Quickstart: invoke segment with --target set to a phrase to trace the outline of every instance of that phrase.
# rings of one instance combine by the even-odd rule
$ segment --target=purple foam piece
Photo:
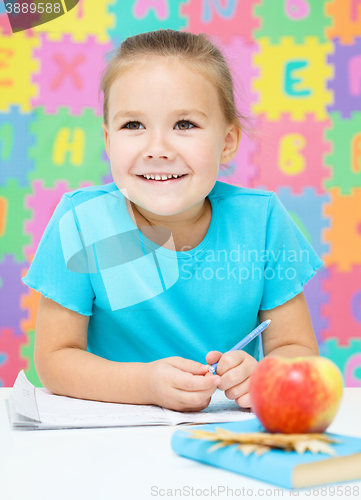
[[[328,294],[323,291],[322,283],[328,276],[328,270],[323,266],[316,273],[304,286],[304,293],[306,298],[310,313],[316,337],[319,347],[323,342],[321,332],[328,328],[328,321],[322,315],[322,304],[327,303],[328,301]]]
[[[334,40],[335,46],[334,54],[329,56],[329,63],[333,64],[335,68],[335,78],[328,82],[328,88],[334,91],[334,101],[333,105],[328,107],[328,111],[339,111],[344,118],[349,118],[352,112],[361,109],[361,38],[356,38],[354,45],[340,45],[338,39]]]

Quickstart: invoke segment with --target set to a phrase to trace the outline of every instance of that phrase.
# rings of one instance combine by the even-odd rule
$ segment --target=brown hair
[[[161,29],[156,31],[151,31],[126,38],[118,48],[110,53],[114,55],[103,72],[99,91],[104,93],[103,109],[104,123],[108,124],[108,107],[109,91],[113,82],[127,71],[148,58],[154,56],[173,57],[185,64],[189,69],[197,71],[213,83],[218,93],[220,107],[223,112],[227,124],[233,123],[246,133],[250,128],[247,124],[249,119],[239,112],[235,104],[234,95],[234,86],[231,71],[221,50],[217,48],[208,34],[202,32],[198,35],[188,32],[182,32],[169,29]]]

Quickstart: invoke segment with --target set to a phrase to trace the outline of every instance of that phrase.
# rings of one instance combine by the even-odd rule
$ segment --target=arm
[[[264,356],[271,356],[293,357],[319,355],[318,347],[304,294],[302,292],[282,305],[270,310],[259,311],[260,322],[272,319],[271,323],[262,334]],[[210,351],[206,356],[207,363],[211,364],[218,361],[217,374],[221,375],[221,382],[219,389],[224,390],[227,397],[235,400],[241,407],[250,407],[249,384],[251,375],[257,364],[257,360],[241,349],[241,351],[230,351],[223,354],[217,351]]]
[[[178,357],[168,358],[149,363],[129,362],[113,362],[87,352],[87,333],[89,317],[74,312],[41,295],[37,318],[34,356],[35,366],[40,380],[47,389],[55,394],[83,399],[117,403],[136,404],[154,404],[180,411],[199,411],[207,407],[216,388],[220,381],[218,376],[210,378],[204,376],[208,366]]]
[[[140,363],[121,363],[125,366],[120,367],[120,363],[113,362],[87,352],[87,333],[89,317],[82,315],[63,307],[50,299],[41,296],[37,316],[34,356],[35,366],[40,380],[47,389],[56,394],[78,398],[110,402],[147,403],[147,396],[142,392],[144,372],[144,365]],[[109,384],[110,380],[114,380],[113,384]]]
[[[264,356],[276,356],[291,357],[319,355],[319,351],[310,316],[306,300],[303,291],[292,299],[273,309],[258,311],[261,323],[267,319],[273,320],[268,327],[262,334]]]

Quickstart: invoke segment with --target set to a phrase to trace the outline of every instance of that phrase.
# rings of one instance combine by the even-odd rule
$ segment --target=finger
[[[206,358],[206,362],[210,365],[214,364],[214,363],[218,362],[222,355],[222,353],[218,351],[211,351],[207,353]]]
[[[194,375],[190,373],[179,370],[174,374],[173,383],[173,387],[180,390],[184,391],[193,392],[206,390],[213,389],[220,385],[221,381],[221,377],[217,375],[212,375],[206,377],[202,375]]]
[[[228,371],[232,369],[237,366],[241,365],[248,355],[245,351],[238,350],[236,351],[229,351],[223,354],[218,362],[217,369],[217,374],[222,376]]]
[[[236,385],[232,386],[229,390],[225,390],[225,394],[228,399],[236,400],[240,398],[249,392],[250,378],[250,377],[247,378]]]
[[[210,404],[212,396],[216,389],[216,386],[214,388],[202,391],[192,392],[177,390],[176,394],[177,400],[181,407],[181,411],[200,411],[206,408]]]
[[[249,393],[246,393],[246,394],[235,400],[238,405],[243,408],[248,408],[252,409],[251,401]]]
[[[208,366],[192,360],[187,359],[180,357],[171,357],[167,358],[168,362],[173,366],[178,369],[195,375],[205,375],[207,372],[209,367]]]
[[[251,375],[254,369],[254,365],[250,363],[242,363],[229,370],[221,376],[221,384],[219,385],[219,389],[225,391],[238,386],[248,379]],[[217,372],[219,375],[219,371],[217,368]]]

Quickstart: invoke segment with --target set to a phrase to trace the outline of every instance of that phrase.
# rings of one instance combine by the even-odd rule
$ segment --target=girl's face
[[[111,164],[112,175],[116,184],[134,204],[153,214],[168,216],[194,211],[198,205],[202,207],[204,199],[212,189],[217,179],[220,164],[230,160],[229,152],[223,152],[229,141],[226,137],[232,126],[227,126],[219,105],[215,87],[199,73],[192,72],[184,65],[173,59],[159,57],[146,60],[142,66],[136,67],[125,73],[112,84],[109,95],[109,124],[103,125],[106,148]],[[167,176],[184,175],[180,179],[158,180],[147,180],[141,175]]]

